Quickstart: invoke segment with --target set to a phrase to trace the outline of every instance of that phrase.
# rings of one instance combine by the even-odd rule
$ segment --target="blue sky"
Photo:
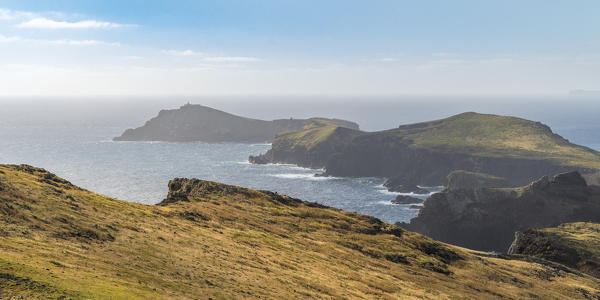
[[[600,1],[465,1],[287,1],[228,1],[21,1],[0,1],[0,94],[15,94],[286,94],[564,94],[573,89],[600,89]]]

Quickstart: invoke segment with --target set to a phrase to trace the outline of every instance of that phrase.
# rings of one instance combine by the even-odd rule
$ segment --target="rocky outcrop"
[[[358,129],[358,124],[346,120],[318,118],[306,119],[284,119],[269,121],[247,118],[231,114],[205,106],[186,104],[178,109],[168,110],[161,110],[157,116],[146,122],[143,126],[133,129],[128,129],[120,136],[113,139],[117,141],[154,141],[187,142],[199,141],[204,142],[234,142],[255,143],[272,141],[278,133],[296,131],[316,120],[325,120],[343,127]]]
[[[594,276],[600,277],[600,224],[594,223],[582,223],[569,223],[550,228],[530,229],[522,233],[518,231],[515,235],[515,239],[508,250],[507,254],[512,255],[524,255],[556,262],[579,270]]]
[[[427,199],[418,216],[402,226],[409,229],[442,241],[474,249],[483,250],[505,251],[513,238],[514,231],[524,231],[530,228],[554,226],[566,222],[589,221],[600,221],[600,191],[596,188],[588,186],[579,173],[569,172],[557,175],[551,179],[545,176],[527,186],[516,188],[485,188],[447,189],[440,193],[434,194]]]
[[[518,248],[521,242],[522,236],[523,238],[523,233],[519,231],[516,231],[514,235],[514,239],[512,243],[510,245],[508,249],[507,254],[510,255],[518,254]]]
[[[588,185],[592,185],[599,186],[600,188],[600,171],[595,173],[590,173],[584,174],[582,175],[588,184]]]
[[[401,180],[400,181],[396,181],[396,179],[391,179],[386,181],[383,185],[391,192],[406,193],[421,194],[421,195],[425,194],[429,194],[429,191],[425,189],[420,187],[413,183],[407,183]]]
[[[398,195],[395,200],[390,201],[395,204],[413,204],[422,203],[423,201],[423,200],[418,198],[404,195]]]
[[[466,171],[462,170],[458,170],[450,173],[447,178],[447,182],[446,187],[449,189],[481,188],[502,187],[507,187],[508,185],[507,181],[503,178],[487,174]]]

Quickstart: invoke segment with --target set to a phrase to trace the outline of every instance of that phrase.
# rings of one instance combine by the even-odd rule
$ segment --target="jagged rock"
[[[543,190],[547,188],[550,184],[550,180],[549,180],[548,176],[544,176],[539,179],[533,182],[529,185],[531,188],[532,189]]]
[[[569,172],[556,175],[553,179],[553,183],[559,184],[562,185],[583,186],[587,186],[585,179],[581,176],[579,172],[573,171],[574,172]]]
[[[394,178],[396,179],[392,179],[385,181],[384,185],[389,191],[393,192],[404,193],[423,194],[427,194],[431,193],[427,190],[419,187],[416,184],[412,183],[405,183],[403,179]]]
[[[404,195],[398,195],[395,200],[390,201],[395,204],[409,204],[422,203],[423,201],[423,200],[418,198]]]
[[[523,233],[519,231],[516,231],[514,237],[514,239],[510,246],[507,252],[508,255],[513,255],[518,253],[518,251],[519,245],[523,236]]]
[[[267,164],[272,162],[272,151],[271,153],[270,151],[266,153],[261,155],[253,156],[249,156],[249,162],[253,164]]]
[[[515,231],[524,231],[530,228],[553,226],[566,222],[591,221],[600,221],[600,190],[582,184],[580,174],[571,172],[557,175],[551,180],[544,177],[526,186],[517,188],[491,188],[447,189],[428,198],[418,216],[402,226],[442,241],[474,249],[487,251],[491,250],[501,252],[505,250],[512,240]]]

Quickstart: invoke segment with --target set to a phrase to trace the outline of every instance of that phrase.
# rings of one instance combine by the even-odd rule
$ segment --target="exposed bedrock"
[[[570,172],[557,175],[551,179],[545,176],[526,186],[515,188],[485,188],[447,189],[428,198],[418,216],[407,223],[401,224],[406,228],[445,242],[479,250],[505,251],[513,239],[515,231],[524,231],[530,228],[555,226],[567,222],[589,221],[600,222],[600,191],[597,187],[588,186],[578,172]]]

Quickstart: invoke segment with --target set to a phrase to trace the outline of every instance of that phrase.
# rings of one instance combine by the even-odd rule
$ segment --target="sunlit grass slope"
[[[515,117],[467,112],[440,120],[404,125],[394,129],[363,134],[361,139],[369,139],[369,136],[386,136],[401,137],[402,144],[408,142],[412,147],[428,149],[435,151],[451,153],[461,153],[471,155],[489,157],[503,157],[548,160],[552,161],[558,165],[573,166],[595,169],[600,169],[600,152],[574,144],[556,134],[547,126],[541,123]],[[336,141],[338,136],[333,134],[338,126],[333,123],[325,121],[318,121],[306,126],[303,130],[281,134],[273,141],[273,149],[293,149],[297,147],[303,147],[309,150],[323,143],[334,144],[350,143],[350,140]],[[386,139],[386,143],[393,143],[393,139]],[[393,147],[387,144],[380,147]]]
[[[343,130],[361,132],[358,130],[344,128],[335,123],[325,120],[314,120],[310,124],[306,125],[303,130],[279,134],[273,142],[273,147],[276,148],[285,145],[286,148],[292,150],[297,147],[301,147],[307,150],[311,150],[323,142],[336,142],[330,139],[333,139],[337,137],[333,134],[338,130]]]
[[[384,131],[412,141],[414,147],[428,148],[444,151],[496,157],[500,156],[542,159],[550,159],[564,165],[572,165],[600,169],[600,153],[589,148],[573,144],[551,131],[549,127],[541,123],[515,117],[467,112],[444,119],[401,126],[396,129]]]
[[[590,276],[551,266],[517,260],[508,260],[440,243],[371,217],[305,202],[270,192],[258,191],[206,181],[178,179],[172,181],[168,198],[159,205],[151,206],[116,200],[81,189],[43,170],[27,166],[0,165],[0,298],[21,297],[28,298],[155,299],[243,299],[264,298],[291,299],[298,298],[335,299],[350,298],[383,299],[525,299],[581,299],[600,296],[600,281]]]

